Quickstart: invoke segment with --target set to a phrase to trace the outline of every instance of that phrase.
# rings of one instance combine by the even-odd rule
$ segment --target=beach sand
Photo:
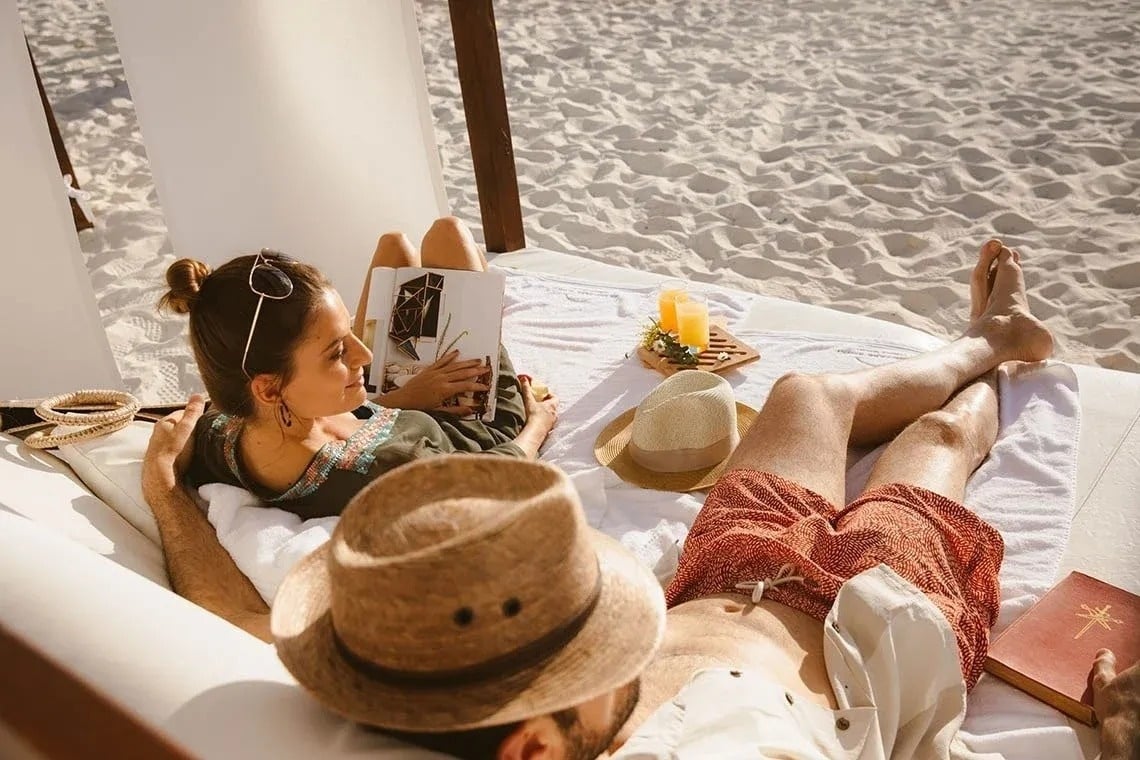
[[[946,337],[959,333],[967,316],[967,280],[979,246],[995,234],[1022,252],[1032,309],[1055,331],[1060,359],[1140,372],[1140,17],[1128,1],[1043,4],[1029,0],[888,3],[868,1],[779,3],[530,0],[498,4],[497,17],[528,244],[890,320]],[[173,256],[106,13],[97,0],[20,0],[21,14],[75,166],[101,226],[80,236],[103,318],[128,389],[148,399],[182,397],[201,386],[185,338],[185,319],[158,317],[153,308]],[[418,3],[430,94],[451,208],[480,234],[478,206],[444,1]]]

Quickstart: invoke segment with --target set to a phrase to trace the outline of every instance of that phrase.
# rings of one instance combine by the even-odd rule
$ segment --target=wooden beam
[[[77,758],[97,756],[127,760],[191,760],[192,756],[162,734],[24,641],[0,626],[0,670],[4,675],[4,686],[0,690],[0,719],[37,751],[49,758]]]
[[[72,186],[79,189],[78,179],[72,165],[43,85],[30,45],[25,38],[27,48],[39,94],[48,124],[53,146],[62,177],[68,175],[72,177]],[[87,218],[74,198],[69,198],[74,224],[78,232],[93,227],[93,222]]]
[[[520,200],[492,0],[448,0],[458,71],[482,217],[484,241],[489,252],[513,251],[525,247]]]

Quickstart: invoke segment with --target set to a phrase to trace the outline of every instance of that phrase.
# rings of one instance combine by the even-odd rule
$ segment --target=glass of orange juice
[[[710,341],[709,314],[707,301],[701,296],[689,295],[685,301],[676,302],[675,307],[679,335],[678,342],[684,346],[695,347],[702,351],[707,350]]]
[[[679,302],[687,301],[688,295],[679,283],[669,283],[662,288],[658,295],[659,322],[660,329],[665,332],[676,333],[678,329],[676,306]]]

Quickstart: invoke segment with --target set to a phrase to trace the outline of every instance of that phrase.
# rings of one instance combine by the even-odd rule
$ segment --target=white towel
[[[512,272],[508,274],[505,340],[517,370],[547,382],[563,401],[560,421],[542,455],[571,475],[591,524],[617,538],[665,581],[672,574],[687,527],[695,518],[704,497],[643,490],[626,484],[593,460],[593,441],[612,417],[636,405],[662,378],[641,366],[633,353],[643,321],[657,308],[654,287],[609,287],[562,278]],[[1066,546],[1074,507],[1079,415],[1075,374],[1064,365],[1052,363],[1023,367],[1014,376],[1000,375],[1001,433],[991,455],[970,482],[964,502],[1003,533],[1007,548],[1001,577],[1003,598],[998,632],[1051,586]],[[334,518],[303,523],[292,514],[253,506],[221,489],[214,493],[218,503],[205,491],[225,486],[205,486],[201,493],[210,503],[210,517],[224,545],[268,601],[291,564],[328,537]],[[786,372],[850,371],[915,355],[916,349],[887,342],[792,333],[735,332],[762,352],[761,361],[726,375],[740,401],[759,408],[776,379]],[[963,736],[974,750],[1000,751],[1009,758],[1079,757],[1075,737],[1059,714],[1004,685],[986,677],[972,695]],[[746,315],[754,300],[747,294],[711,288],[704,290],[712,312],[732,325]],[[849,483],[856,494],[878,452],[871,452],[850,470]],[[1049,741],[1050,752],[1041,752],[1041,741]]]

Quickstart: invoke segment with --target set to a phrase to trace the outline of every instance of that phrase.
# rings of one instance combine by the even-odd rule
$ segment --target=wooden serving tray
[[[643,346],[638,347],[637,354],[644,365],[667,376],[686,370],[699,370],[718,373],[739,367],[760,359],[759,352],[741,341],[719,325],[710,325],[710,343],[708,349],[698,355],[698,363],[693,365],[685,365],[666,358]],[[728,353],[728,358],[722,361],[716,359],[720,353]]]

